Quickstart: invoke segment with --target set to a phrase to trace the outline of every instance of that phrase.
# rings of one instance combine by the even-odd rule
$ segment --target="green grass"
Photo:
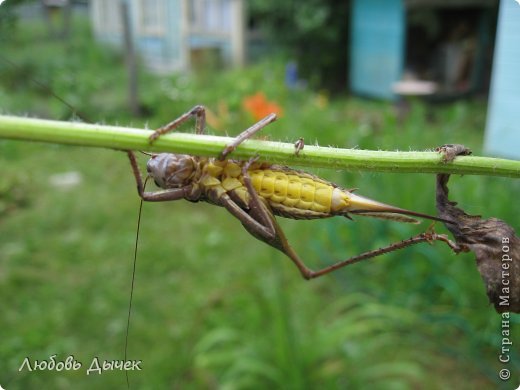
[[[350,267],[309,283],[303,280],[287,258],[251,237],[225,210],[205,204],[176,203],[144,204],[129,343],[129,358],[142,360],[143,371],[129,373],[133,389],[183,388],[253,389],[374,388],[388,389],[437,388],[513,388],[498,379],[501,319],[489,304],[472,254],[452,255],[443,245],[421,245]],[[0,141],[0,311],[0,385],[7,389],[48,388],[122,388],[126,383],[122,372],[86,376],[91,359],[121,359],[123,355],[138,199],[126,156],[120,152],[7,141]],[[206,104],[220,119],[212,132],[237,134],[253,121],[242,107],[242,99],[261,90],[284,109],[283,117],[261,135],[288,142],[304,136],[307,143],[388,150],[422,150],[446,143],[464,143],[481,155],[486,106],[484,101],[465,101],[433,108],[434,121],[426,121],[425,106],[417,102],[403,124],[398,122],[391,104],[344,97],[328,100],[324,95],[307,91],[287,91],[283,85],[283,61],[273,60],[242,70],[195,76],[173,76],[162,80],[141,74],[142,99],[152,116],[133,120],[124,107],[124,74],[118,55],[91,43],[85,30],[66,48],[45,38],[30,37],[36,27],[24,27],[3,49],[1,54],[22,65],[23,71],[2,66],[0,74],[0,107],[4,113],[33,115],[61,119],[71,116],[66,107],[28,81],[31,76],[40,79],[96,121],[157,127],[198,103]],[[325,221],[282,221],[290,240],[309,265],[318,266],[410,236],[427,228],[370,220],[347,221],[339,218]],[[434,213],[434,176],[317,171],[321,175],[372,198],[423,212]],[[450,194],[468,213],[499,217],[519,229],[519,180],[479,177],[453,177]],[[25,357],[35,360],[47,359],[55,353],[62,360],[71,354],[85,366],[77,372],[18,371]],[[83,179],[78,186],[57,188],[50,183],[53,174],[77,171]],[[514,317],[512,339],[518,340],[520,321]],[[518,353],[513,353],[513,373],[520,371]]]

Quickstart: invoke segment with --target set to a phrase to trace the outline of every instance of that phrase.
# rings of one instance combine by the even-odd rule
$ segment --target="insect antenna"
[[[138,244],[143,204],[143,200],[141,197],[140,199],[137,222],[135,241],[133,261],[133,265],[131,283],[131,288],[128,307],[127,325],[126,330],[124,352],[124,361],[127,362],[129,333],[131,316],[131,311],[132,307],[134,286],[135,282],[136,268],[138,248]],[[127,383],[127,387],[130,388],[128,370],[125,370],[126,381]],[[147,175],[144,182],[143,189],[145,189],[149,178]]]
[[[89,123],[93,123],[93,121],[89,120],[86,115],[81,112],[72,105],[58,95],[46,84],[33,77],[29,77],[29,80],[36,85],[41,88],[47,93],[70,109],[72,114],[80,119],[85,122]],[[21,67],[5,57],[0,54],[0,59],[11,67],[16,70]]]
[[[133,294],[135,279],[137,255],[139,233],[142,211],[143,201],[141,198],[140,202],[138,214],[136,235],[134,251],[133,268],[132,272],[131,287],[128,310],[126,333],[125,338],[124,357],[125,363],[127,358],[129,332]],[[71,110],[72,115],[87,123],[95,123],[75,107],[55,93],[50,86],[33,77],[27,78],[34,84],[41,88],[51,96],[59,101]],[[0,56],[0,60],[1,60],[15,70],[22,68],[12,61],[1,55]],[[125,371],[127,387],[130,388],[128,373],[128,370]],[[149,156],[153,156],[156,154],[142,151],[140,152]],[[146,176],[143,187],[145,188],[149,177]]]

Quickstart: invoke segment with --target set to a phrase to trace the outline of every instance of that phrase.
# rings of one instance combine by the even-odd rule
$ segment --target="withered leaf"
[[[449,189],[447,185],[450,175],[440,173],[437,177],[436,203],[440,217],[454,222],[445,224],[447,228],[454,236],[459,246],[468,248],[476,255],[476,263],[485,285],[488,297],[498,313],[511,312],[520,313],[520,240],[513,229],[503,221],[496,218],[483,219],[479,216],[469,215],[456,206],[456,202],[449,201],[448,196]],[[461,149],[459,145],[453,145],[456,149],[455,154],[451,145],[443,147],[440,151],[445,152],[448,147],[448,152],[445,156],[446,161],[450,161],[457,154],[467,154],[467,148]]]

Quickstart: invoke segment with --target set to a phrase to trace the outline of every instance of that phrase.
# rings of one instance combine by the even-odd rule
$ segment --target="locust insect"
[[[276,114],[270,114],[241,133],[215,158],[211,158],[169,153],[151,154],[147,164],[147,174],[161,190],[150,192],[145,192],[142,176],[134,152],[127,151],[130,162],[136,180],[138,195],[145,201],[158,202],[185,199],[191,202],[205,201],[224,208],[241,222],[244,227],[252,236],[282,252],[291,259],[305,279],[315,278],[350,264],[421,242],[444,241],[455,250],[455,245],[444,235],[436,234],[431,230],[406,240],[352,257],[316,271],[307,267],[289,244],[275,216],[296,219],[316,219],[340,216],[352,219],[351,215],[367,216],[409,223],[420,223],[415,217],[450,223],[445,219],[392,206],[361,196],[311,174],[283,166],[258,161],[258,156],[245,162],[228,158],[235,148],[276,119]],[[149,138],[151,144],[162,135],[172,131],[191,118],[195,118],[196,134],[203,134],[205,130],[205,108],[199,105],[154,132]],[[298,143],[295,153],[299,152],[304,146]]]

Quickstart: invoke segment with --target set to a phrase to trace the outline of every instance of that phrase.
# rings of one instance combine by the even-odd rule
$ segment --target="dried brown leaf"
[[[451,224],[445,224],[455,238],[459,246],[468,248],[475,253],[477,266],[485,285],[488,297],[493,304],[497,312],[511,312],[520,313],[520,241],[513,228],[503,221],[496,218],[483,219],[479,216],[469,215],[456,206],[457,202],[451,202],[448,198],[449,189],[447,185],[450,175],[440,173],[437,177],[437,187],[436,200],[439,217],[453,221]],[[458,145],[446,145],[439,151],[446,152],[444,161],[449,162],[458,154],[468,154],[468,150]]]

